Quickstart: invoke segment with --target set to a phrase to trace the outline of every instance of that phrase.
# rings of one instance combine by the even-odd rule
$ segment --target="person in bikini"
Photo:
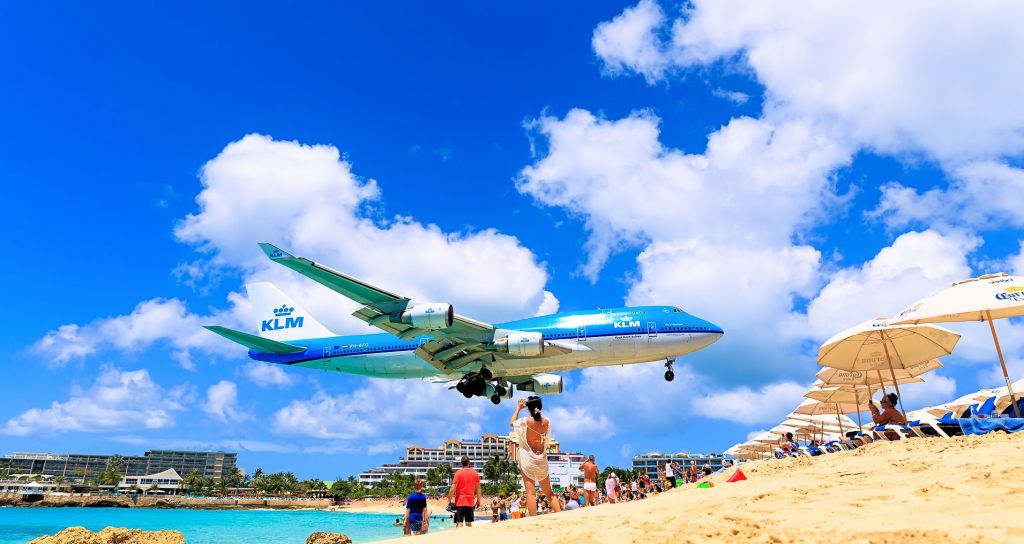
[[[584,481],[583,485],[583,489],[585,500],[584,506],[596,505],[597,493],[597,479],[599,470],[596,464],[594,455],[590,455],[581,467]]]
[[[534,395],[525,400],[519,399],[516,409],[510,421],[510,426],[513,428],[518,446],[518,463],[525,486],[529,516],[536,516],[537,510],[535,483],[539,484],[545,496],[554,497],[551,487],[550,476],[547,459],[547,451],[550,440],[550,420],[541,416],[542,404],[540,397]],[[551,500],[549,504],[552,512],[560,512],[558,500]],[[524,406],[529,410],[530,417],[518,418]]]

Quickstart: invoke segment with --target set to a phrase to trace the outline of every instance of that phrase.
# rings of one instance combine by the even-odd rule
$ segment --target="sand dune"
[[[830,456],[749,463],[742,467],[749,480],[727,484],[723,475],[712,479],[716,486],[707,490],[690,486],[643,501],[617,505],[607,505],[488,526],[454,530],[415,538],[416,542],[475,543],[645,543],[656,542],[805,543],[837,542],[872,543],[1024,543],[1024,432],[1013,436],[1000,433],[981,437],[974,436],[949,439],[918,439],[887,443],[875,443],[855,451]]]

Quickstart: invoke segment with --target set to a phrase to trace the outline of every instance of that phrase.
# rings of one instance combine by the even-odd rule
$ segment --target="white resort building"
[[[131,492],[133,488],[142,494],[168,494],[172,495],[177,494],[181,488],[182,477],[172,468],[154,474],[142,476],[132,476],[126,477],[118,484],[117,489],[120,492]]]

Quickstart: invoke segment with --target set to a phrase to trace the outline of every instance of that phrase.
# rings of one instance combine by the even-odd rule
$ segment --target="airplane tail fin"
[[[257,320],[256,326],[260,337],[279,342],[286,342],[290,340],[328,337],[336,335],[318,321],[274,285],[268,282],[256,282],[245,286]]]
[[[251,349],[268,353],[281,354],[286,354],[299,353],[305,351],[306,347],[276,341],[250,334],[219,326],[205,326],[205,328],[232,341]]]

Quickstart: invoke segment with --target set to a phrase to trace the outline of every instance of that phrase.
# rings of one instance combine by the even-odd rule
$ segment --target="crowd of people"
[[[491,523],[498,523],[511,519],[576,509],[606,503],[617,503],[641,500],[712,474],[710,463],[700,467],[693,461],[687,468],[674,461],[658,466],[658,479],[652,480],[644,470],[628,475],[631,481],[625,482],[613,471],[608,474],[602,490],[598,486],[600,471],[594,456],[590,455],[580,468],[583,476],[583,487],[571,485],[557,494],[552,488],[547,457],[551,434],[551,421],[542,415],[543,403],[539,396],[532,396],[526,399],[520,399],[510,420],[514,440],[513,454],[517,461],[525,491],[504,498],[496,497],[489,502]],[[462,456],[461,467],[454,475],[453,481],[445,496],[449,503],[447,508],[455,527],[472,527],[478,510],[485,506],[480,476],[470,465],[470,457]],[[447,516],[430,515],[426,495],[422,494],[423,480],[415,480],[413,493],[407,498],[405,519],[396,520],[396,525],[402,524],[406,534],[413,535],[427,533],[431,520],[445,520]],[[527,416],[519,417],[524,408],[529,412]]]

